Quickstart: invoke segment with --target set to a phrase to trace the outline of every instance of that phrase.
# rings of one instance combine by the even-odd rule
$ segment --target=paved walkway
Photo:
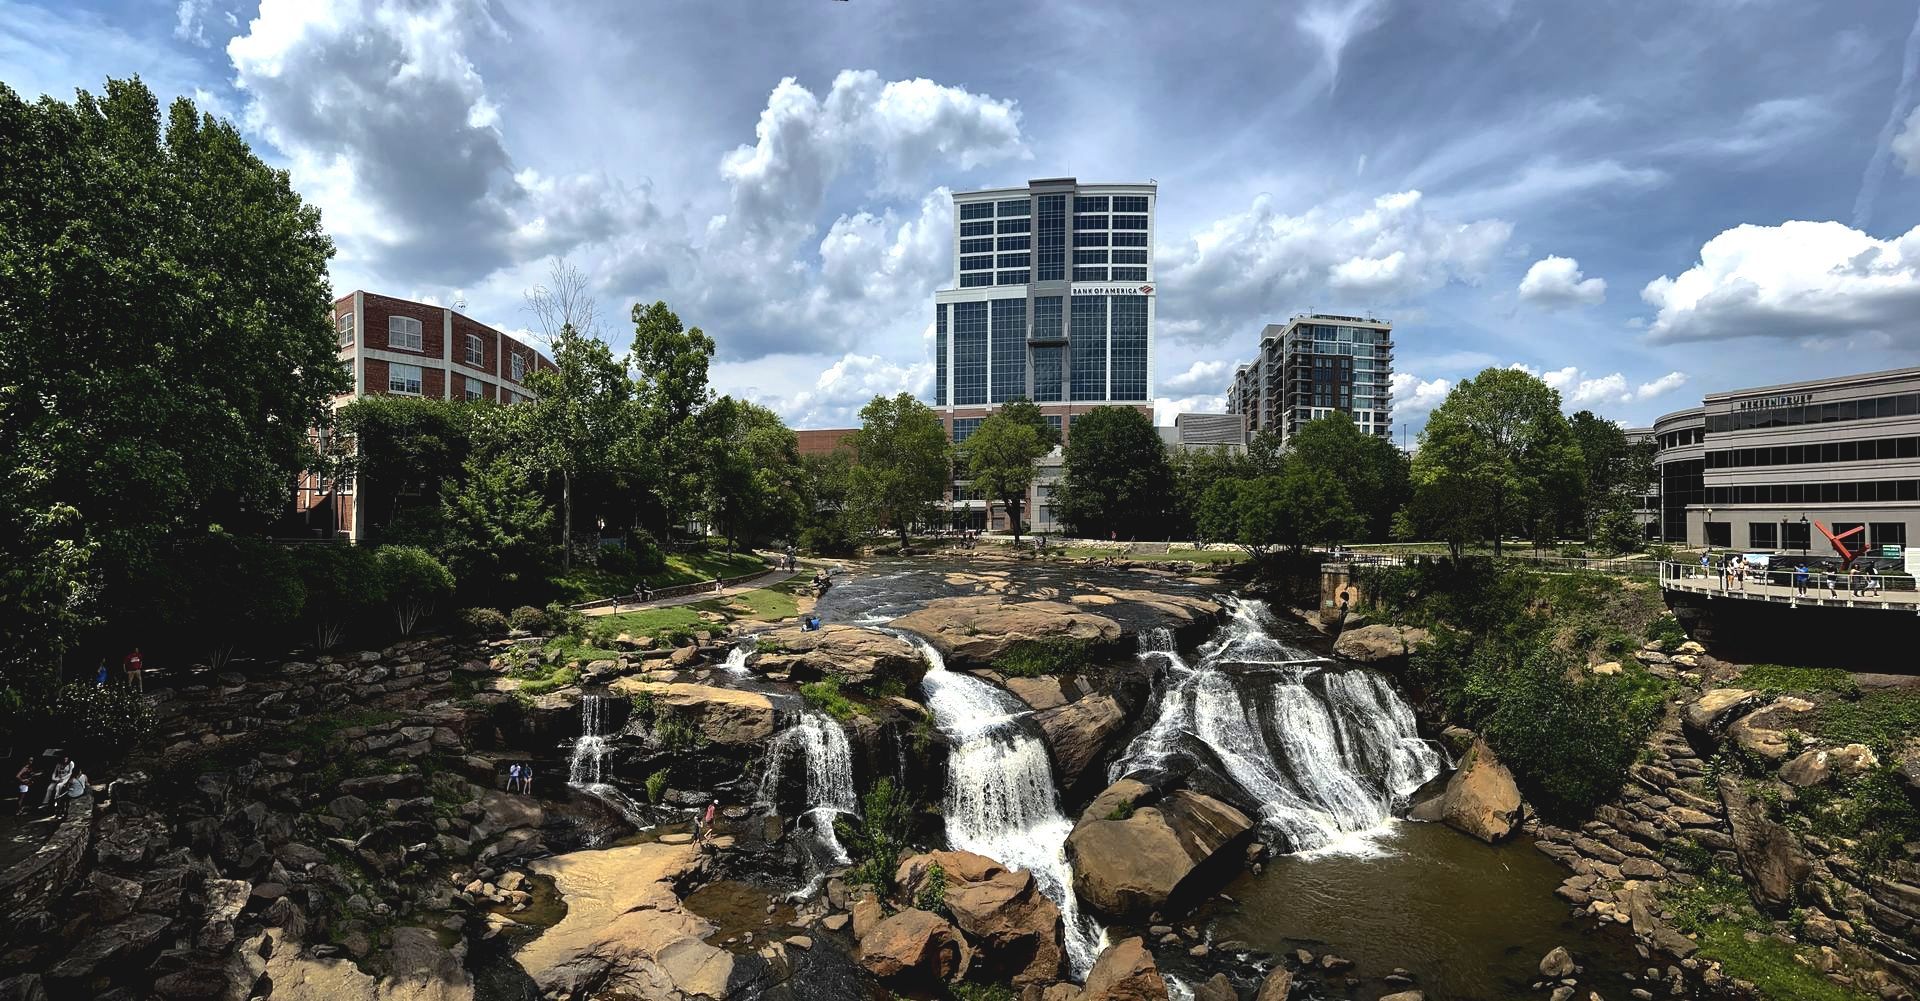
[[[715,591],[707,590],[644,602],[622,602],[616,606],[604,606],[583,610],[582,614],[590,617],[651,609],[681,606],[714,599],[727,597],[780,584],[800,575],[803,571],[773,570],[758,577]]]
[[[1762,583],[1750,578],[1743,589],[1730,580],[1723,591],[1717,570],[1712,576],[1669,578],[1661,580],[1661,587],[1720,597],[1785,604],[1896,610],[1911,613],[1920,611],[1920,591],[1884,590],[1877,594],[1854,595],[1847,577],[1842,576],[1834,593],[1829,593],[1822,575],[1816,575],[1802,595],[1794,586]]]

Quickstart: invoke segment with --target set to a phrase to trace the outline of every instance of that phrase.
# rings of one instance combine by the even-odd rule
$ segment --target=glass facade
[[[952,434],[952,442],[957,445],[968,439],[983,423],[984,418],[957,418],[953,421]]]
[[[947,306],[943,304],[936,304],[936,406],[943,406],[947,404],[948,359],[947,326]]]
[[[1060,402],[1064,400],[1062,367],[1064,346],[1056,344],[1035,346],[1031,350],[1034,383],[1033,390],[1033,399],[1035,403]]]
[[[1005,200],[997,202],[997,214],[1002,217],[1015,216],[1022,217],[1030,215],[1030,204],[1028,199],[1024,198]]]
[[[995,210],[992,202],[975,202],[960,205],[960,219],[965,220],[970,220],[988,218],[993,218]]]
[[[1741,410],[1728,414],[1709,414],[1706,418],[1706,432],[1715,433],[1753,429],[1774,428],[1920,414],[1920,394],[1909,393],[1840,402]]]
[[[1903,437],[1812,443],[1801,445],[1716,450],[1705,452],[1706,469],[1869,461],[1892,459],[1912,459],[1920,456],[1920,437]]]
[[[1148,399],[1148,300],[1143,296],[1108,296],[1110,319],[1111,384],[1110,398],[1123,401],[1144,401]]]
[[[958,405],[979,405],[987,402],[988,362],[988,302],[981,301],[953,303],[953,404]]]
[[[1035,233],[1036,267],[1034,279],[1041,282],[1062,280],[1065,276],[1066,195],[1041,195],[1036,198],[1037,226]]]
[[[999,403],[1026,395],[1026,299],[994,299],[991,304],[992,343],[989,403]]]
[[[1070,398],[1074,401],[1097,401],[1106,399],[1106,376],[1107,354],[1106,335],[1108,298],[1104,296],[1072,296],[1071,302],[1069,341],[1070,375]]]

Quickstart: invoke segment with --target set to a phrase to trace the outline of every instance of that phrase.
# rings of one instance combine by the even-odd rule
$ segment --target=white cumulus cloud
[[[811,387],[788,396],[750,394],[756,401],[776,411],[790,426],[803,428],[856,427],[858,411],[876,395],[892,396],[905,391],[927,399],[932,388],[933,371],[930,362],[902,364],[878,356],[847,353],[832,363],[819,375]]]
[[[1181,373],[1160,379],[1158,388],[1171,393],[1182,394],[1199,394],[1205,391],[1223,389],[1232,378],[1236,363],[1228,361],[1196,361]]]
[[[1394,405],[1393,415],[1397,419],[1409,415],[1429,412],[1443,402],[1455,383],[1443,378],[1423,380],[1416,375],[1405,372],[1397,372],[1392,375],[1390,384]]]
[[[1669,392],[1684,384],[1688,377],[1683,373],[1675,371],[1635,386],[1620,372],[1591,376],[1574,365],[1545,371],[1515,361],[1507,367],[1536,376],[1550,387],[1560,391],[1565,405],[1578,406],[1605,403],[1630,403],[1654,398]]]
[[[1518,286],[1520,299],[1550,308],[1575,305],[1596,305],[1604,300],[1607,285],[1603,278],[1584,276],[1575,258],[1549,256],[1532,264]]]
[[[1498,218],[1463,222],[1437,217],[1426,210],[1421,192],[1415,190],[1382,195],[1363,208],[1349,213],[1318,206],[1293,216],[1278,210],[1269,196],[1260,194],[1246,211],[1232,214],[1196,230],[1185,241],[1163,246],[1157,251],[1165,301],[1183,303],[1182,316],[1162,324],[1169,336],[1193,341],[1243,337],[1255,323],[1297,310],[1316,292],[1351,302],[1359,309],[1400,302],[1454,282],[1478,283],[1509,238],[1513,227]]]
[[[1702,246],[1697,264],[1675,277],[1663,276],[1648,283],[1640,295],[1658,311],[1648,327],[1649,339],[1658,343],[1746,337],[1814,338],[1883,335],[1912,341],[1913,317],[1920,308],[1920,227],[1884,241],[1838,222],[1788,221],[1777,226],[1743,225],[1722,232]]]

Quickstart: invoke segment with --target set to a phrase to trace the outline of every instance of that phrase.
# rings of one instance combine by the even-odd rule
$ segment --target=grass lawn
[[[559,600],[569,603],[579,603],[632,592],[640,577],[645,577],[651,587],[660,588],[751,574],[766,568],[764,560],[750,552],[738,552],[729,556],[722,547],[668,554],[663,569],[647,574],[614,575],[594,567],[578,567],[569,575],[556,575],[549,579],[557,590]]]
[[[1136,562],[1185,562],[1207,564],[1224,564],[1241,562],[1249,558],[1243,550],[1174,550],[1164,553],[1127,553],[1124,546],[1070,546],[1062,548],[1050,546],[1047,551],[1049,555],[1059,554],[1069,559],[1078,560],[1088,558],[1103,559],[1109,556]]]
[[[1829,692],[1851,695],[1858,690],[1849,672],[1840,669],[1795,667],[1764,663],[1747,666],[1737,678],[1722,683],[1721,687],[1736,687],[1750,689],[1771,694]]]
[[[1907,737],[1920,732],[1920,694],[1912,691],[1873,691],[1853,701],[1837,700],[1822,706],[1818,712],[1817,730],[1820,735],[1834,741],[1845,743],[1859,742],[1884,751],[1897,745]]]
[[[548,653],[557,653],[564,658],[586,660],[615,658],[619,652],[597,644],[622,633],[636,637],[671,638],[694,630],[719,628],[737,621],[776,622],[798,615],[798,599],[809,583],[800,575],[782,583],[733,595],[686,604],[589,617],[584,637],[558,636],[549,639],[545,648]],[[716,622],[701,613],[718,614],[722,621]]]
[[[1773,924],[1755,913],[1743,883],[1716,868],[1692,888],[1672,890],[1665,898],[1681,930],[1697,934],[1701,957],[1720,961],[1729,976],[1752,981],[1761,997],[1810,1001],[1863,1001],[1865,995],[1830,982],[1795,957],[1814,953],[1810,946],[1797,948],[1772,937]],[[1752,932],[1757,940],[1747,939]]]

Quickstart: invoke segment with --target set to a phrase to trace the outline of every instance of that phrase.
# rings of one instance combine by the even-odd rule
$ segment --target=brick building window
[[[470,377],[464,377],[464,395],[466,400],[473,401],[481,399],[483,395],[481,382]]]
[[[407,395],[422,395],[422,371],[421,366],[390,363],[388,367],[388,388],[391,393]]]
[[[484,342],[480,336],[473,334],[467,334],[465,338],[465,360],[469,365],[480,366],[484,364]]]
[[[347,312],[339,315],[336,322],[338,337],[338,343],[340,347],[351,347],[355,342],[355,313]]]
[[[417,319],[401,316],[390,316],[388,321],[389,347],[399,349],[415,351],[423,350],[422,322]]]
[[[525,359],[523,355],[516,351],[511,354],[511,378],[517,382],[523,382],[525,374]]]

